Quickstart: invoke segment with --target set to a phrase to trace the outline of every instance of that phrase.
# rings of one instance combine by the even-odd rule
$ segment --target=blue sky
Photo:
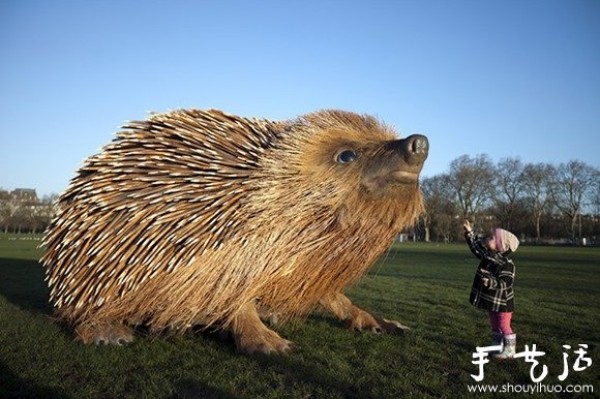
[[[375,115],[396,128],[402,137],[418,131],[429,136],[432,152],[423,172],[426,177],[447,171],[449,162],[464,154],[488,154],[495,161],[508,156],[518,156],[525,162],[566,162],[575,158],[599,167],[600,131],[600,0],[449,1],[307,1],[51,1],[1,0],[0,6],[0,187],[11,190],[18,187],[36,188],[41,195],[64,190],[86,157],[97,152],[127,120],[144,118],[149,111],[165,111],[182,107],[215,108],[246,116],[286,119],[322,108],[337,108]]]

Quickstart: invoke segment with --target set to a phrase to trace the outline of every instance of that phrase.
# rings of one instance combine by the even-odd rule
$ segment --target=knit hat
[[[520,243],[517,237],[512,233],[506,230],[499,228],[495,228],[493,231],[493,237],[495,241],[497,251],[503,253],[510,251],[511,252],[515,252],[517,249]]]

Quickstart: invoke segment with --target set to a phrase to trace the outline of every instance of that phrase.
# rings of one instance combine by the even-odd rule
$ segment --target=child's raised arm
[[[472,227],[469,221],[465,219],[463,226],[465,238],[469,247],[471,251],[477,258],[481,259],[485,257],[489,257],[488,251],[485,249],[481,243],[473,233]]]
[[[469,220],[467,219],[465,219],[463,223],[463,228],[466,234],[467,233],[472,231],[472,227]]]

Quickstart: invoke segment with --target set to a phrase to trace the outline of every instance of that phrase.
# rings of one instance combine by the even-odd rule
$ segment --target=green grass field
[[[467,301],[476,261],[465,245],[397,244],[360,284],[347,292],[355,304],[384,317],[395,318],[412,327],[412,331],[402,336],[358,334],[347,329],[327,314],[314,313],[305,321],[278,327],[280,334],[296,343],[297,347],[289,356],[251,357],[238,355],[232,341],[199,332],[179,336],[159,337],[140,333],[133,344],[122,347],[85,346],[73,340],[67,328],[53,321],[42,267],[36,262],[42,252],[35,248],[39,241],[14,240],[0,234],[0,398],[290,398],[511,397],[507,394],[468,393],[468,385],[476,383],[469,375],[478,373],[478,367],[471,362],[475,346],[490,345],[486,314],[475,310]],[[530,397],[599,397],[600,382],[598,347],[600,336],[600,248],[573,248],[521,247],[514,257],[517,269],[515,289],[517,310],[513,319],[513,328],[518,334],[518,351],[522,351],[526,343],[546,352],[538,361],[548,367],[548,375],[541,383],[551,385],[594,385],[596,393],[520,395]],[[508,362],[491,361],[485,367],[484,385],[532,384],[530,376],[531,363],[516,359]],[[564,381],[557,380],[563,369],[563,345],[587,344],[593,365],[581,371],[571,371]],[[571,367],[576,356],[571,350],[569,357]],[[539,375],[541,365],[533,371]]]

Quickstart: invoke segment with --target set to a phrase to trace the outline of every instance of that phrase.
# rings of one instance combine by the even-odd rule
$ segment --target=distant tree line
[[[524,163],[518,158],[505,158],[494,164],[486,154],[472,156],[464,155],[452,161],[447,172],[423,179],[421,183],[426,207],[426,211],[415,228],[414,237],[426,241],[450,242],[462,239],[460,226],[465,218],[470,219],[480,233],[486,233],[492,226],[500,226],[512,231],[525,241],[540,243],[560,243],[583,244],[584,240],[597,243],[600,235],[600,170],[577,160],[557,165],[545,163]],[[18,189],[8,192],[0,188],[0,232],[35,233],[42,232],[48,225],[54,213],[57,195],[53,194],[39,199],[34,189]]]
[[[16,189],[10,192],[0,188],[0,232],[9,233],[38,233],[43,232],[48,225],[54,213],[54,207],[58,196],[54,194],[39,199],[34,189]]]
[[[485,234],[491,227],[500,226],[512,231],[525,241],[540,243],[559,243],[584,244],[591,241],[597,241],[600,231],[600,170],[577,160],[557,165],[545,163],[524,163],[518,158],[505,158],[494,164],[486,154],[475,156],[463,155],[450,163],[448,172],[423,179],[422,188],[426,205],[426,212],[419,222],[418,231],[424,241],[453,241],[462,238],[460,226],[463,219],[468,218],[474,223],[478,231]]]

